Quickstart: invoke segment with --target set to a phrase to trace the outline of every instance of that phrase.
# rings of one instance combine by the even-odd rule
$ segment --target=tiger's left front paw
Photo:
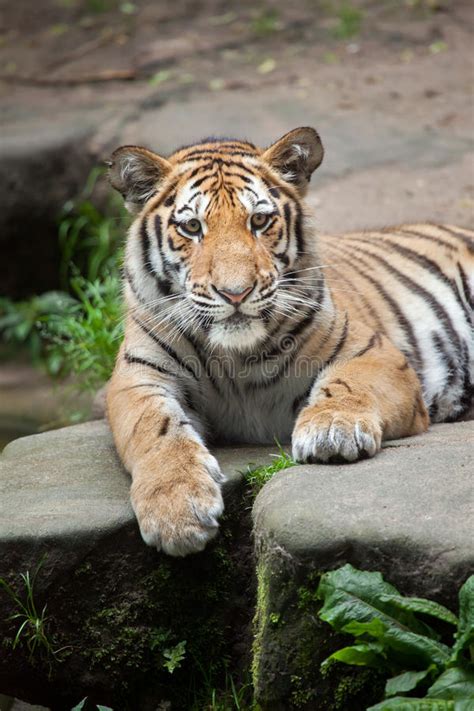
[[[330,462],[345,461],[352,462],[362,458],[371,457],[381,448],[382,434],[382,428],[377,415],[371,412],[365,413],[354,413],[342,411],[319,411],[313,407],[307,407],[302,411],[297,420],[292,434],[292,450],[294,459],[300,462]]]

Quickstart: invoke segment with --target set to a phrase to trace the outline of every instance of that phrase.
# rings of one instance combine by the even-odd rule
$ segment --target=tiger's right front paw
[[[131,493],[132,505],[137,517],[142,537],[147,544],[174,556],[183,556],[203,550],[208,542],[216,536],[218,529],[218,519],[224,508],[220,485],[223,479],[217,460],[203,448],[191,455],[185,448],[180,451],[156,454],[139,465],[134,472]]]

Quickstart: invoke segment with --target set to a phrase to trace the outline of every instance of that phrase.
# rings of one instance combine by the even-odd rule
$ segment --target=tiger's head
[[[109,163],[111,184],[123,195],[127,208],[137,215],[130,232],[126,260],[132,283],[143,285],[141,301],[157,311],[170,313],[169,319],[179,322],[182,330],[191,329],[204,331],[211,345],[245,351],[267,337],[274,321],[300,314],[304,303],[302,287],[294,275],[310,261],[313,247],[304,240],[302,200],[312,174],[322,161],[323,149],[318,133],[313,128],[297,128],[266,149],[260,149],[248,142],[228,139],[211,140],[179,149],[166,159],[142,147],[124,146],[114,152]]]

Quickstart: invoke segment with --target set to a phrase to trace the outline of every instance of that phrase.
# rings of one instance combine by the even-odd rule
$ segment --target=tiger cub
[[[130,229],[125,257],[124,282],[127,311],[125,336],[107,394],[108,416],[118,451],[132,477],[131,498],[144,542],[177,557],[201,550],[215,535],[223,508],[220,467],[206,446],[214,441],[258,443],[292,442],[293,457],[300,462],[353,461],[376,454],[383,440],[422,433],[433,422],[457,419],[470,407],[473,378],[474,231],[445,225],[413,224],[374,231],[333,236],[316,235],[302,201],[312,174],[322,161],[324,151],[316,130],[298,127],[264,150],[250,143],[234,139],[211,140],[181,148],[166,159],[142,147],[124,146],[115,151],[110,162],[110,179],[136,217]]]

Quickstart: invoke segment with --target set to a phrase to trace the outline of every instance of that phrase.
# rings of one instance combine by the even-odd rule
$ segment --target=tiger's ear
[[[278,172],[285,181],[295,185],[301,195],[304,195],[313,172],[322,162],[324,151],[319,135],[312,127],[301,127],[293,130],[286,134],[264,152],[262,157],[274,170]]]
[[[167,160],[147,149],[134,146],[123,146],[114,151],[110,160],[106,163],[109,167],[109,179],[111,184],[124,198],[127,209],[131,212],[138,212],[149,199],[158,191],[159,187],[171,170],[172,166]]]

